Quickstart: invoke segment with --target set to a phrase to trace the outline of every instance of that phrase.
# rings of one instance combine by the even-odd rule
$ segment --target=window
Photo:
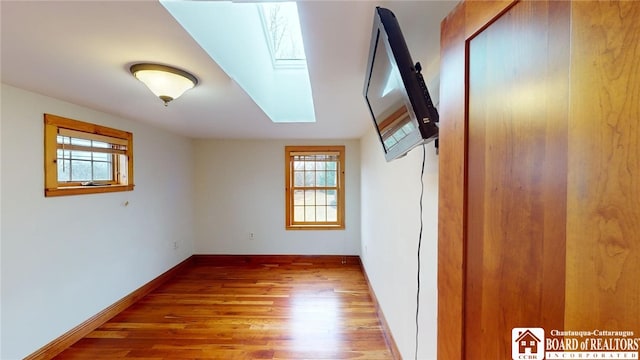
[[[133,135],[128,132],[52,115],[44,114],[45,132],[45,196],[56,196],[133,190],[133,152],[132,147]]]
[[[307,64],[304,50],[304,46],[296,2],[263,2],[258,4],[259,11],[265,37],[271,56],[272,63],[275,68],[291,68],[300,67],[305,68]]]
[[[285,151],[285,169],[286,229],[344,229],[345,225],[344,216],[344,160],[345,146],[286,146]]]

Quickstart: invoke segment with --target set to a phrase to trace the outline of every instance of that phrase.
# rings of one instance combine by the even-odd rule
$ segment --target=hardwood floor
[[[210,258],[200,257],[187,269],[58,355],[56,359],[305,359],[393,359],[391,352],[386,345],[367,284],[357,258],[347,258],[347,263],[343,264],[340,257],[270,257],[219,256]]]

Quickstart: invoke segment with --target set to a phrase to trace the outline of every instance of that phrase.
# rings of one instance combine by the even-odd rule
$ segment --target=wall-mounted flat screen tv
[[[397,20],[393,12],[385,8],[377,7],[374,14],[373,29],[363,92],[384,150],[386,160],[390,161],[403,156],[414,147],[438,139],[438,127],[439,115],[433,104],[426,85],[420,71],[420,63],[414,64]]]

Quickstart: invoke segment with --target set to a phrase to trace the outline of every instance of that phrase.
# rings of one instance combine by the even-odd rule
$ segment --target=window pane
[[[93,165],[93,180],[97,180],[108,181],[112,180],[112,168],[110,163],[106,162],[94,162]]]
[[[294,161],[294,170],[304,170],[304,162],[302,161]]]
[[[91,152],[83,151],[72,151],[71,154],[72,159],[87,160],[91,160]]]
[[[315,190],[306,190],[305,193],[305,205],[315,205]]]
[[[305,174],[305,181],[304,186],[315,186],[315,172],[313,171],[306,171]]]
[[[294,193],[294,205],[304,205],[304,191],[302,190],[295,190]]]
[[[325,170],[326,166],[326,162],[324,161],[319,161],[317,162],[316,163],[316,170]]]
[[[330,161],[329,163],[328,161],[326,166],[328,170],[336,170],[337,168],[337,163],[333,161]]]
[[[326,215],[326,207],[324,206],[316,206],[316,221],[325,221],[327,220]]]
[[[304,206],[294,206],[294,221],[299,222],[304,221]]]
[[[305,209],[305,221],[310,222],[316,221],[315,212],[315,206],[306,206]]]
[[[91,145],[91,140],[81,139],[75,138],[71,138],[71,144],[73,145],[77,145],[90,147]]]
[[[321,187],[326,186],[326,172],[324,171],[316,171],[316,186]]]
[[[69,160],[58,160],[57,164],[58,172],[58,181],[63,182],[72,180],[71,179],[71,170],[70,172],[71,165]]]
[[[337,221],[337,210],[336,206],[331,206],[327,207],[327,221],[329,221],[333,222]]]
[[[300,187],[304,186],[304,171],[295,171],[294,174],[294,186],[296,187]]]
[[[336,187],[337,185],[337,172],[335,171],[327,171],[326,174],[326,186],[332,187]]]
[[[337,203],[337,194],[336,190],[328,190],[326,191],[327,203],[329,205],[336,205]]]
[[[92,144],[93,147],[100,148],[111,148],[111,144],[104,142],[97,141],[93,141]]]
[[[91,181],[91,162],[87,161],[73,160],[71,163],[71,181]]]
[[[112,154],[106,153],[93,152],[93,159],[94,161],[111,162],[112,156]]]
[[[315,162],[311,161],[306,161],[305,164],[305,170],[315,170]]]
[[[306,65],[305,58],[304,47],[296,3],[279,2],[271,3],[264,2],[259,6],[266,42],[271,50],[272,59],[275,65],[279,61],[298,61]]]
[[[69,159],[70,157],[71,152],[68,150],[58,149],[57,152],[57,158],[60,159],[64,158]]]
[[[326,200],[326,195],[325,191],[319,190],[317,190],[315,194],[315,204],[318,205],[327,205]]]
[[[70,139],[71,138],[59,135],[57,137],[57,143],[60,144],[70,144]]]

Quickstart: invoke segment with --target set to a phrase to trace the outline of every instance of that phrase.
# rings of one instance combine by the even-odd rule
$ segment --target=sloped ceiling
[[[433,98],[438,103],[439,34],[440,22],[455,5],[457,1],[302,1],[298,3],[316,114],[316,123],[274,124],[251,99],[198,45],[157,1],[4,1],[0,3],[1,21],[1,78],[3,83],[130,119],[150,123],[193,138],[302,139],[359,138],[371,128],[371,120],[362,93],[373,15],[375,6],[384,6],[394,11],[399,20],[414,61],[420,61]],[[128,66],[137,62],[158,62],[186,69],[198,77],[200,84],[166,107],[141,83],[131,76]],[[212,34],[212,36],[233,36],[233,34]]]

